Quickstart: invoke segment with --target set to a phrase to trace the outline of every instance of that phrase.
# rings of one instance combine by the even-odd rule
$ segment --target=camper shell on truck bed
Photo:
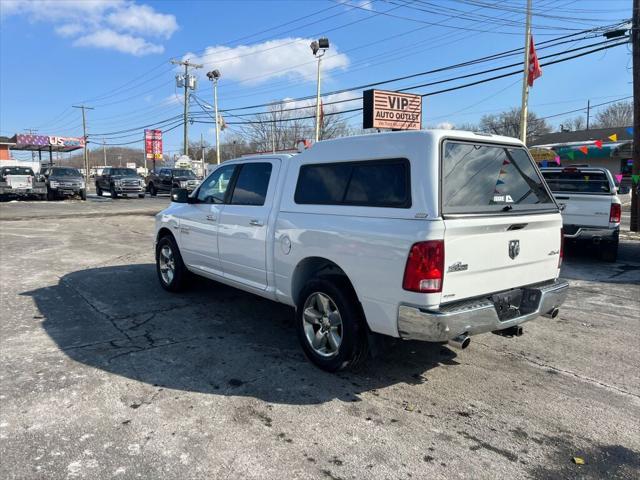
[[[524,145],[516,139],[468,132],[435,130],[358,136],[320,142],[298,155],[265,155],[227,161],[212,172],[190,196],[181,189],[172,191],[172,205],[156,216],[156,255],[159,280],[167,290],[179,290],[188,271],[296,307],[298,334],[306,355],[323,369],[334,370],[357,363],[366,349],[368,333],[466,346],[470,335],[493,331],[518,334],[522,323],[544,314],[555,316],[569,285],[558,278],[562,253],[561,216],[556,203]]]

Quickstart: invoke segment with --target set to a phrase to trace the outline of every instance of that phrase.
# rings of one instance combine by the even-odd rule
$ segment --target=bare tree
[[[584,117],[580,116],[574,118],[566,119],[560,124],[560,131],[575,131],[584,130],[586,127],[586,121]]]
[[[595,123],[595,128],[602,128],[625,127],[633,124],[633,105],[631,101],[627,102],[618,102],[610,105],[606,108],[598,112],[596,116]]]
[[[255,115],[249,122],[241,127],[242,135],[245,141],[253,147],[255,151],[275,151],[294,149],[298,140],[314,138],[315,132],[315,106],[311,105],[300,109],[293,110],[292,103],[288,102],[279,102],[271,105],[268,112]],[[351,135],[351,129],[341,115],[334,110],[325,108],[320,131],[320,139],[327,139]]]
[[[518,138],[520,130],[520,108],[513,108],[498,114],[486,115],[481,118],[479,126],[480,130],[495,134]],[[528,112],[527,117],[527,143],[539,136],[551,132],[551,128],[545,120],[538,117],[534,112]]]

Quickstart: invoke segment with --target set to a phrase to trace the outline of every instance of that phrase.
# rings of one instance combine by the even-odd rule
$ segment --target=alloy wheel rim
[[[160,249],[159,260],[159,265],[161,276],[165,284],[169,285],[173,280],[175,273],[175,262],[172,250],[169,245],[165,245]]]
[[[303,308],[303,324],[306,340],[315,353],[323,357],[328,358],[332,357],[338,354],[343,336],[343,326],[340,313],[334,301],[327,295],[321,292],[316,292],[308,296]]]

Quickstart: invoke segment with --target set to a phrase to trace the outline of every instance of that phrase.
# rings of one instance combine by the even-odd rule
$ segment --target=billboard
[[[422,98],[420,95],[401,93],[391,91],[373,90],[363,91],[363,128],[375,128],[399,130],[417,130],[421,129],[422,104]]]
[[[162,145],[162,130],[145,130],[144,134],[145,150],[145,154],[147,159],[161,160],[163,158]]]

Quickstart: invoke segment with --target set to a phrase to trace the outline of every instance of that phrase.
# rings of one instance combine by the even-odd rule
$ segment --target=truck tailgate
[[[574,194],[556,193],[554,195],[559,204],[564,205],[564,209],[562,212],[563,223],[567,225],[590,226],[607,228],[609,225],[609,219],[612,200],[612,195],[586,194]]]
[[[516,217],[506,216],[486,218],[445,220],[445,268],[442,293],[442,303],[478,296],[544,281],[557,277],[559,260],[562,222],[559,213]]]

